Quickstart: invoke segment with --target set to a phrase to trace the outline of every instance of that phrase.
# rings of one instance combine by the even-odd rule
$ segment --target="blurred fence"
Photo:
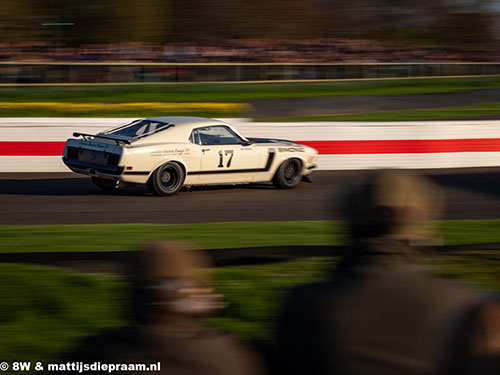
[[[359,63],[355,64],[339,63],[330,64],[324,63],[214,63],[207,64],[199,63],[58,63],[0,62],[0,84],[46,84],[111,83],[171,82],[191,82],[286,81],[315,80],[370,79],[381,79],[427,77],[477,76],[500,75],[500,63],[469,63],[465,62],[449,63]]]

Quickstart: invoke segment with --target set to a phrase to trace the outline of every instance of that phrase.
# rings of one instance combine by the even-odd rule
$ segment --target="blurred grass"
[[[288,222],[272,222],[212,223],[181,225],[151,224],[48,225],[12,226],[0,226],[0,252],[43,252],[112,251],[135,250],[141,243],[158,240],[176,240],[187,241],[200,249],[213,249],[268,246],[303,245],[340,245],[345,243],[344,223],[336,221],[290,221]],[[458,244],[500,242],[500,220],[451,220],[439,222],[440,230],[444,238],[445,244]]]
[[[339,261],[335,258],[303,258],[279,263],[254,266],[225,267],[212,270],[217,282],[219,292],[224,295],[228,303],[227,307],[219,316],[207,319],[207,322],[219,328],[235,332],[254,341],[261,342],[269,340],[275,320],[288,289],[296,285],[308,282],[325,281],[333,266]]]
[[[454,256],[448,257],[443,257],[432,261],[432,263],[439,272],[445,276],[459,280],[465,280],[478,287],[486,288],[492,290],[500,290],[500,251],[481,251],[479,247],[477,250],[466,252],[457,252]]]
[[[136,250],[139,245],[149,241],[162,240],[177,240],[188,241],[198,248],[203,249],[232,248],[262,246],[295,245],[324,245],[341,242],[343,235],[343,226],[339,222],[313,221],[295,221],[287,222],[211,223],[182,225],[142,224],[109,224],[87,225],[42,225],[20,226],[0,226],[0,252],[107,251]]]
[[[52,117],[56,116],[75,117],[87,116],[88,117],[115,117],[119,116],[142,117],[146,117],[172,115],[192,115],[204,117],[231,117],[243,115],[252,109],[250,105],[242,103],[171,103],[149,102],[115,103],[116,104],[94,103],[54,102],[0,102],[0,116],[10,116],[14,117],[22,115],[23,117],[38,116]]]
[[[438,231],[443,238],[445,245],[458,245],[462,244],[491,243],[500,241],[500,220],[447,220],[439,222]]]
[[[46,360],[55,358],[61,353],[70,350],[78,338],[90,335],[104,328],[123,325],[128,319],[122,308],[126,283],[120,277],[103,275],[81,275],[54,268],[30,265],[0,264],[0,331],[0,359],[9,361]]]
[[[446,107],[438,109],[424,109],[400,111],[375,112],[371,113],[344,114],[334,115],[314,116],[292,117],[264,119],[257,120],[259,121],[290,122],[317,121],[418,121],[478,118],[490,116],[500,116],[500,103],[483,104],[470,106],[450,107]]]
[[[128,324],[128,311],[126,301],[127,281],[122,277],[114,275],[78,274],[55,268],[30,265],[0,264],[0,349],[0,359],[5,360],[56,360],[76,347],[79,339],[96,333],[107,328]],[[321,245],[346,243],[342,222],[313,221],[309,222],[226,223],[183,225],[162,225],[140,224],[106,225],[0,226],[0,252],[37,251],[87,251],[132,250],[144,242],[161,239],[173,239],[190,241],[197,247],[205,249],[254,246],[291,245]],[[323,280],[337,262],[338,258],[305,258],[270,264],[219,268],[211,270],[221,293],[225,295],[229,305],[220,316],[209,318],[207,322],[217,327],[235,332],[263,344],[269,339],[276,316],[288,288],[301,283]],[[431,265],[444,275],[492,289],[500,289],[500,252],[482,251],[431,259]],[[443,221],[438,223],[446,244],[500,242],[500,220],[478,220],[474,221]]]
[[[91,102],[112,103],[147,102],[232,102],[256,100],[335,96],[368,95],[396,95],[441,93],[500,87],[500,77],[480,77],[474,78],[386,80],[382,81],[318,82],[284,83],[267,83],[243,84],[223,83],[165,84],[161,85],[149,84],[140,84],[81,86],[0,86],[0,101],[17,102]]]
[[[126,301],[127,281],[120,276],[77,274],[49,267],[0,264],[0,330],[0,358],[7,361],[20,360],[45,361],[59,359],[78,345],[79,340],[108,328],[128,324],[128,307]],[[247,339],[264,344],[271,338],[275,320],[288,289],[302,283],[325,280],[338,262],[337,258],[305,258],[284,262],[254,266],[225,267],[211,270],[218,286],[218,291],[224,295],[228,306],[219,316],[208,318],[207,323],[219,328],[236,332]],[[500,290],[500,252],[489,251],[467,256],[462,254],[433,259],[429,262],[436,271],[446,276],[481,287]]]
[[[0,306],[0,358],[7,361],[20,360],[46,361],[59,359],[79,345],[80,339],[108,328],[127,324],[129,308],[126,301],[127,281],[121,276],[78,274],[50,267],[10,264],[0,264],[0,297],[3,302]],[[267,339],[271,331],[274,317],[287,288],[305,282],[320,280],[324,277],[326,268],[333,262],[329,259],[319,258],[312,258],[259,266],[231,267],[211,270],[219,288],[218,291],[224,294],[229,307],[219,316],[207,319],[208,323],[220,328],[237,332],[248,338],[259,341]]]
[[[246,84],[234,83],[153,84],[87,85],[41,86],[0,86],[0,117],[81,117],[147,117],[173,114],[180,115],[191,115],[205,117],[226,117],[251,116],[251,106],[242,104],[239,108],[207,108],[204,104],[211,103],[215,106],[260,100],[361,95],[398,95],[444,93],[500,87],[500,77],[479,77],[475,78],[432,79],[415,79],[371,81],[265,83]],[[174,106],[190,103],[194,106],[190,108],[157,108],[161,104]],[[126,108],[131,103],[150,103],[148,108]],[[78,109],[77,104],[93,104],[93,108]],[[425,113],[419,115],[433,118],[440,113]],[[50,107],[53,103],[58,103],[58,107]],[[404,115],[395,113],[396,119]],[[14,104],[18,104],[22,107],[15,108]]]

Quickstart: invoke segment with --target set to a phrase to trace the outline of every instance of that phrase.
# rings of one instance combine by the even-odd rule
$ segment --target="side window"
[[[230,129],[225,126],[208,126],[210,127],[199,128],[198,131],[200,141],[202,145],[225,145],[244,144],[244,141]]]
[[[189,140],[191,143],[201,145],[200,138],[198,130],[194,129],[196,130],[193,130],[190,136]]]

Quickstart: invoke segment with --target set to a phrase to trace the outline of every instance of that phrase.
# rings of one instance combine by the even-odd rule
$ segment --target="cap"
[[[434,235],[428,224],[430,220],[436,219],[441,209],[443,201],[443,195],[440,189],[428,179],[414,172],[398,170],[379,170],[370,173],[365,183],[355,187],[346,194],[342,203],[342,210],[351,227],[352,234],[356,237],[370,237],[383,235],[396,237],[415,238],[423,238]]]

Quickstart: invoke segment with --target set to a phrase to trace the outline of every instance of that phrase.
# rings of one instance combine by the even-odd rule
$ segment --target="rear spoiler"
[[[99,138],[111,140],[115,141],[117,145],[120,145],[120,143],[126,144],[130,144],[130,142],[129,140],[125,140],[121,138],[111,137],[110,136],[96,135],[88,134],[84,133],[75,132],[74,131],[73,136],[76,137],[82,136],[85,140],[88,140],[88,137]]]

